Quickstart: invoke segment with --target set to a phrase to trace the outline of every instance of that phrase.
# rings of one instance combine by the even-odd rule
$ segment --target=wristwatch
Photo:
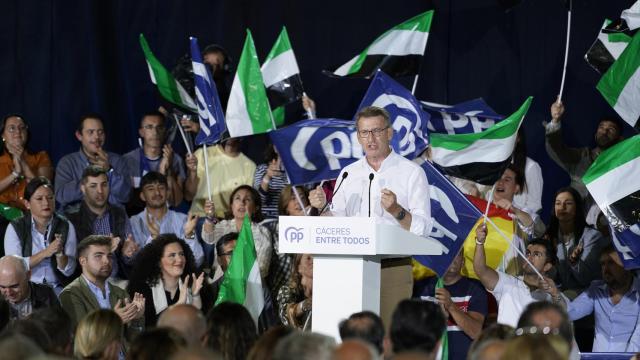
[[[400,212],[395,216],[395,219],[399,221],[401,221],[405,218],[406,214],[406,212],[404,208],[401,208]]]

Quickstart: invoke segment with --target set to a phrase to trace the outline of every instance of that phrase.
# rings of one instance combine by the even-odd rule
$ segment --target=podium
[[[313,254],[313,266],[312,331],[332,336],[340,341],[338,326],[340,321],[347,318],[353,313],[366,310],[379,314],[380,308],[380,287],[381,259],[403,256],[422,255],[441,255],[444,249],[438,241],[416,235],[397,226],[376,223],[373,218],[355,217],[333,217],[279,216],[279,252],[284,253],[306,253]]]

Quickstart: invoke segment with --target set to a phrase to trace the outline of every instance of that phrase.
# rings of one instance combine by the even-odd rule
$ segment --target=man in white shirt
[[[429,187],[426,176],[420,166],[395,153],[390,145],[393,134],[389,114],[382,108],[372,106],[361,109],[356,118],[357,138],[365,153],[365,157],[345,167],[338,178],[342,188],[334,194],[331,209],[323,215],[337,216],[374,217],[378,223],[396,225],[419,236],[427,236],[430,232],[432,224],[429,199]],[[410,258],[383,261],[381,281],[381,317],[386,324],[390,323],[391,313],[400,300],[410,298],[413,285]],[[321,210],[326,203],[326,197],[322,189],[319,187],[309,193],[310,205]]]

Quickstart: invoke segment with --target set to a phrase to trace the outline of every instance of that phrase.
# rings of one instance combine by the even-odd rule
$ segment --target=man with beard
[[[588,211],[587,216],[587,223],[591,225],[595,224],[599,213],[599,209],[589,194],[582,180],[583,176],[601,152],[620,142],[623,138],[622,133],[622,122],[612,117],[601,118],[594,136],[596,147],[592,149],[587,147],[577,148],[572,148],[567,146],[562,139],[561,120],[565,110],[563,103],[559,99],[551,105],[551,122],[547,123],[545,131],[546,135],[546,146],[547,152],[551,158],[569,174],[571,178],[571,182],[570,186],[578,190],[585,200],[585,211]]]
[[[520,315],[528,304],[535,301],[548,301],[563,304],[564,299],[552,279],[546,276],[541,280],[536,272],[544,274],[551,270],[555,262],[555,252],[550,243],[540,239],[533,239],[528,242],[525,254],[529,263],[525,263],[522,270],[523,275],[516,277],[503,272],[494,270],[486,264],[486,256],[484,246],[487,236],[487,227],[483,224],[476,227],[476,244],[473,265],[474,271],[483,285],[488,291],[492,292],[498,303],[498,323],[516,327]],[[533,264],[535,271],[529,264]]]
[[[85,168],[90,165],[95,165],[104,169],[107,173],[111,191],[108,199],[111,204],[125,204],[128,200],[131,187],[125,162],[119,155],[104,150],[105,134],[103,122],[100,116],[93,114],[83,116],[78,125],[75,135],[81,146],[79,151],[66,155],[60,160],[56,169],[55,184],[55,191],[56,201],[61,209],[66,210],[73,206],[78,207],[83,195],[80,189],[81,176]]]
[[[96,235],[91,235],[81,241],[78,245],[78,260],[82,270],[82,274],[62,290],[60,300],[63,308],[69,315],[75,324],[92,311],[100,309],[111,309],[117,313],[125,324],[130,324],[135,328],[142,328],[144,323],[145,298],[140,294],[136,293],[131,301],[126,291],[107,282],[112,270],[111,237]]]
[[[639,326],[640,308],[640,285],[637,278],[633,276],[632,271],[625,270],[619,255],[612,244],[601,251],[600,261],[603,280],[596,280],[592,282],[590,287],[568,305],[568,312],[570,320],[576,320],[593,313],[595,317],[595,334],[592,352],[640,352],[640,330]]]

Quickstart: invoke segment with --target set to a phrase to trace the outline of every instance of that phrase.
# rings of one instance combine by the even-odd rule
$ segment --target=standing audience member
[[[342,341],[353,339],[361,340],[369,344],[375,348],[379,356],[382,356],[384,351],[384,345],[385,329],[381,319],[378,315],[370,311],[362,311],[350,315],[349,318],[342,321],[338,325],[340,337]]]
[[[440,346],[440,340],[446,328],[445,319],[441,308],[437,305],[431,302],[407,299],[400,302],[393,313],[390,328],[389,338],[391,342],[394,355],[398,355],[407,352],[414,352],[421,353],[429,359],[435,359],[437,353]]]
[[[447,321],[448,342],[450,359],[465,359],[470,345],[474,339],[478,337],[482,330],[483,323],[487,313],[487,295],[480,281],[461,276],[461,270],[464,264],[463,248],[454,259],[442,278],[444,287],[437,288],[438,277],[434,276],[415,283],[413,297],[417,297],[423,300],[435,302],[440,305]]]
[[[113,311],[106,309],[97,309],[81,319],[77,326],[74,343],[74,354],[77,359],[81,359],[118,360],[123,350],[124,340],[124,327],[120,316]]]
[[[105,151],[103,147],[105,142],[105,132],[102,118],[94,114],[82,116],[75,134],[81,145],[80,151],[66,155],[60,159],[56,168],[55,185],[55,195],[60,207],[65,211],[70,206],[77,206],[82,199],[80,184],[83,171],[88,165],[96,165],[106,170],[109,178],[110,195],[108,200],[110,203],[123,206],[128,200],[131,186],[125,161],[117,154]]]
[[[551,215],[548,228],[545,237],[555,246],[558,259],[556,280],[563,290],[563,292],[569,299],[573,299],[594,280],[600,277],[599,255],[601,251],[609,242],[599,231],[586,224],[582,199],[578,191],[570,187],[558,189],[554,197],[554,209]]]
[[[600,262],[603,280],[594,280],[589,287],[567,306],[569,318],[573,321],[593,313],[595,317],[595,334],[592,352],[640,352],[640,328],[639,324],[640,308],[640,284],[630,271],[625,269],[617,251],[613,245],[609,245],[602,250],[600,257]]]
[[[23,201],[24,193],[27,183],[37,176],[43,176],[51,180],[53,179],[53,169],[51,161],[48,155],[45,151],[34,153],[30,152],[27,148],[27,144],[29,139],[29,126],[22,116],[16,114],[12,114],[5,117],[0,124],[0,134],[2,134],[2,142],[0,145],[0,203],[23,210],[27,210]]]
[[[289,284],[283,285],[279,290],[277,297],[278,308],[280,320],[283,324],[289,326],[302,330],[311,330],[311,324],[312,297],[313,289],[313,257],[309,254],[295,254],[294,260],[292,264],[291,277]]]
[[[144,327],[143,317],[145,312],[145,299],[141,294],[135,293],[130,300],[126,291],[109,283],[108,279],[112,271],[112,264],[113,260],[111,252],[112,246],[111,238],[100,235],[91,235],[80,242],[78,246],[78,259],[83,273],[68,285],[64,289],[60,294],[60,300],[64,309],[70,316],[75,325],[89,313],[98,309],[111,309],[119,315],[125,325],[130,325],[133,330],[141,331]]]
[[[161,314],[158,320],[157,327],[163,327],[172,328],[180,333],[186,341],[188,346],[193,347],[198,347],[203,346],[207,329],[206,319],[200,310],[192,305],[184,304],[177,304],[171,306]]]
[[[271,360],[333,360],[333,355],[336,345],[334,338],[324,335],[316,333],[295,331],[281,340],[276,347]]]
[[[534,214],[539,213],[542,208],[543,180],[541,167],[536,161],[527,156],[526,138],[524,129],[522,126],[518,132],[516,143],[512,159],[513,164],[519,174],[524,174],[523,186],[520,193],[514,196],[513,203],[517,208],[525,209],[529,212]]]
[[[51,285],[58,295],[76,269],[76,236],[74,226],[66,219],[55,212],[55,203],[52,185],[49,180],[43,177],[36,177],[30,181],[25,190],[25,198],[24,203],[28,210],[23,216],[12,221],[7,228],[4,240],[5,253],[9,255],[17,255],[26,258],[31,272],[31,282]]]
[[[261,164],[256,168],[253,187],[258,190],[262,204],[262,213],[265,218],[275,218],[279,215],[278,206],[281,192],[288,182],[285,172],[282,166],[281,160],[273,144],[268,144],[265,153],[265,163]]]
[[[207,147],[208,161],[208,171],[210,175],[210,185],[206,182],[203,148],[199,149],[195,152],[195,159],[188,159],[188,178],[185,184],[185,199],[192,202],[191,212],[199,216],[205,215],[204,205],[210,191],[215,208],[215,217],[224,218],[226,212],[230,210],[231,204],[229,200],[232,192],[241,185],[252,186],[256,167],[255,163],[240,151],[241,138],[230,138],[222,141],[220,145]],[[209,191],[206,186],[210,186]]]
[[[207,320],[208,328],[206,338],[207,346],[214,351],[219,352],[225,360],[244,360],[257,339],[257,332],[255,323],[247,309],[243,306],[239,304],[228,302],[222,302],[214,307],[207,315]]]
[[[145,326],[150,327],[156,324],[159,314],[173,304],[190,304],[206,312],[213,300],[208,297],[207,289],[203,289],[204,279],[204,272],[197,277],[194,257],[188,245],[174,234],[161,234],[139,252],[135,259],[131,276],[127,289],[130,296],[140,292],[145,297]]]
[[[126,355],[126,360],[168,360],[181,350],[185,349],[187,345],[186,341],[177,330],[170,328],[152,328],[137,336],[133,341]]]
[[[152,171],[143,176],[140,182],[140,198],[144,202],[145,206],[144,210],[130,218],[134,238],[140,248],[152,242],[159,234],[170,233],[179,234],[190,247],[196,262],[196,267],[200,267],[204,260],[204,252],[202,247],[197,238],[195,230],[197,220],[197,216],[191,214],[187,215],[169,209],[167,203],[167,190],[168,186],[167,177],[157,172]]]
[[[59,307],[60,303],[51,287],[29,281],[31,274],[27,267],[24,259],[20,257],[12,255],[8,255],[0,258],[0,291],[3,297],[8,301],[10,309],[9,319],[14,320],[26,318],[30,316],[36,309],[55,307]]]
[[[171,144],[167,144],[167,129],[165,116],[157,110],[143,114],[138,132],[141,142],[141,146],[123,155],[123,159],[126,163],[133,188],[128,205],[129,213],[138,213],[144,205],[140,202],[139,193],[141,178],[150,171],[162,173],[167,179],[167,200],[170,206],[179,206],[183,199],[183,187],[186,176],[183,161],[179,154],[174,153]]]

